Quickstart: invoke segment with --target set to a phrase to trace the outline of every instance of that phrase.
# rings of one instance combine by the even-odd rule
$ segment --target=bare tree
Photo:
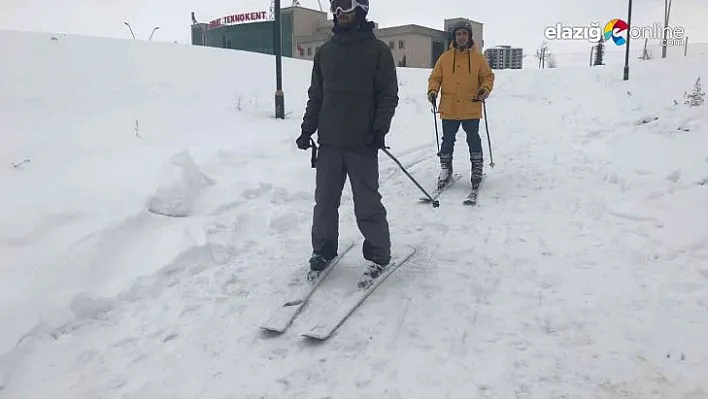
[[[662,58],[666,58],[667,52],[667,36],[666,38],[667,33],[670,15],[671,7],[672,0],[664,0],[665,5],[664,16],[664,27],[662,36],[663,40],[662,45]]]
[[[544,41],[541,46],[536,51],[536,58],[538,59],[539,63],[539,69],[541,69],[545,67],[545,61],[547,57],[547,53],[548,45],[546,41]]]

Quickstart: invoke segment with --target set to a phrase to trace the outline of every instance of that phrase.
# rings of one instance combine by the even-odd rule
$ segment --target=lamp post
[[[154,34],[156,30],[160,29],[160,27],[155,27],[152,31],[152,32],[149,38],[149,41],[151,41]]]
[[[131,26],[130,25],[126,20],[124,23],[128,28],[130,31],[133,38],[133,39],[137,39],[136,38]]]
[[[284,106],[284,94],[282,90],[282,48],[281,25],[281,13],[280,0],[274,0],[274,46],[276,62],[276,81],[275,104],[275,117],[277,118],[284,119],[285,115]]]
[[[625,56],[624,75],[623,80],[627,81],[629,78],[629,64],[630,42],[631,17],[632,11],[632,0],[628,0],[628,18],[627,23],[628,25],[627,30],[626,49]]]

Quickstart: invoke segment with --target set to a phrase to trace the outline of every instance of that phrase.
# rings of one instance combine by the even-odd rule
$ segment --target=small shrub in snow
[[[135,135],[137,138],[141,138],[139,131],[139,121],[137,120],[135,120],[135,124],[134,131]]]
[[[24,160],[17,164],[16,165],[13,161],[12,164],[12,165],[14,168],[18,168],[22,165],[30,162],[30,159],[24,159]]]
[[[684,104],[693,107],[700,106],[704,104],[705,98],[705,92],[703,92],[701,82],[700,76],[694,85],[694,91],[690,94],[684,93],[685,100]]]
[[[658,117],[654,116],[644,116],[635,122],[635,125],[640,125],[645,124],[658,120]]]

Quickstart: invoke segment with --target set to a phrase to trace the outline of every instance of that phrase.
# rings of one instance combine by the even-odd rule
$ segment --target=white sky
[[[138,39],[146,40],[155,26],[161,26],[152,40],[190,43],[191,11],[195,12],[198,20],[207,22],[221,16],[240,12],[269,11],[269,0],[215,0],[205,1],[171,0],[0,0],[0,29],[79,34],[95,36],[126,38],[132,37],[123,21],[130,23]],[[485,47],[502,44],[524,47],[526,53],[532,53],[544,39],[544,28],[560,22],[565,25],[588,25],[592,22],[604,23],[613,18],[627,19],[627,0],[542,0],[538,1],[518,0],[491,0],[476,2],[464,0],[407,1],[371,0],[370,19],[378,22],[380,27],[413,23],[443,30],[444,18],[465,17],[484,23]],[[670,25],[683,27],[690,42],[708,42],[708,0],[674,0]],[[662,21],[663,0],[633,0],[633,26],[648,25]],[[592,44],[584,41],[552,41],[549,45],[553,53],[586,52]],[[318,9],[317,0],[301,0],[302,6]],[[283,0],[282,6],[290,6],[292,0]],[[329,0],[321,0],[325,8]]]

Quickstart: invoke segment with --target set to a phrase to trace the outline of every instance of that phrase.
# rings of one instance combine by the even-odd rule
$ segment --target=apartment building
[[[523,48],[516,48],[506,45],[500,45],[502,46],[497,46],[484,50],[485,55],[489,64],[492,69],[522,69],[523,63]]]

